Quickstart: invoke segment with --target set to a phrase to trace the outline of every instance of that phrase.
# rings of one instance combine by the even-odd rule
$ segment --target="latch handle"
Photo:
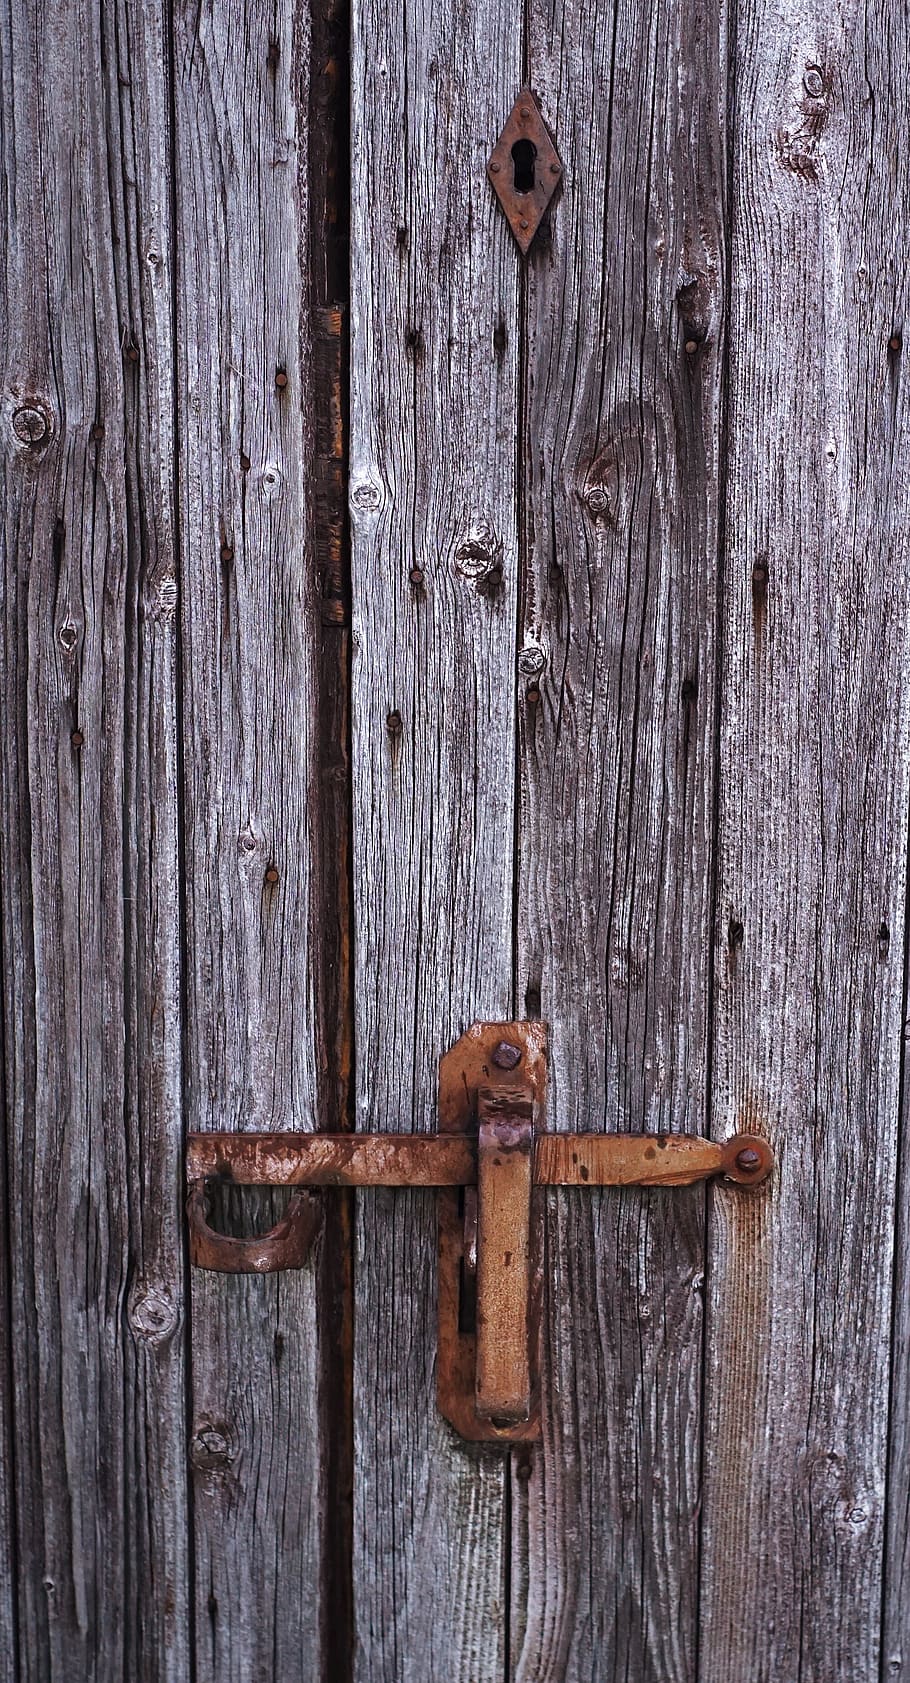
[[[529,1345],[531,1206],[533,1178],[533,1098],[525,1088],[483,1089],[478,1094],[478,1169],[475,1409],[479,1417],[505,1427],[529,1420],[531,1408],[531,1382]]]
[[[205,1269],[231,1273],[270,1273],[303,1267],[321,1226],[322,1212],[318,1201],[305,1191],[296,1190],[291,1197],[284,1217],[268,1232],[254,1237],[242,1238],[221,1234],[210,1226],[207,1215],[209,1181],[201,1179],[191,1182],[187,1200],[190,1258],[193,1265]]]

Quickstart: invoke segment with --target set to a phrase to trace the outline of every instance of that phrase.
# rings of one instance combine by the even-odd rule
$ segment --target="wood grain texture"
[[[220,0],[210,7],[178,3],[174,19],[181,528],[183,584],[187,991],[186,1110],[191,1127],[200,1129],[311,1128],[316,1124],[322,1037],[316,993],[318,868],[315,818],[318,615],[305,471],[313,456],[307,200],[308,20],[304,6]],[[316,1299],[313,1266],[264,1280],[195,1275],[193,1289],[193,1437],[198,1679],[220,1683],[319,1675],[320,1500]],[[228,1218],[270,1227],[275,1217],[248,1193]]]
[[[175,583],[173,545],[173,354],[166,8],[150,3],[95,7],[69,0],[54,9],[52,29],[39,5],[5,7],[2,17],[4,331],[0,420],[3,526],[0,608],[0,679],[6,699],[0,730],[4,1043],[14,1365],[19,1651],[21,1679],[185,1679],[189,1667],[179,1154],[178,906],[176,848]]]
[[[738,8],[731,138],[729,449],[724,590],[713,1128],[722,1135],[744,1119],[770,1133],[780,1173],[755,1199],[717,1192],[710,1226],[701,1673],[702,1681],[879,1679],[892,1267],[901,1046],[910,742],[910,561],[906,375],[888,341],[906,317],[908,282],[908,163],[902,125],[910,39],[906,11],[889,1],[875,11],[755,0]],[[891,1603],[892,1634],[884,1676],[901,1674],[899,1620]],[[898,1516],[892,1560],[907,1546]],[[894,1396],[899,1423],[907,1402],[898,1385]]]
[[[516,509],[517,257],[485,176],[485,160],[520,86],[520,26],[513,14],[495,6],[397,9],[360,0],[353,21],[352,400],[353,659],[356,1098],[358,1127],[433,1129],[439,1056],[475,1018],[510,1016],[514,771],[513,663],[518,557]],[[355,1675],[364,1683],[428,1683],[460,1677],[499,1683],[504,1665],[503,1468],[499,1453],[462,1445],[435,1411],[436,1237],[432,1195],[377,1192],[359,1198],[355,1381]]]
[[[520,652],[522,797],[518,1003],[551,1023],[550,1129],[705,1133],[707,1087],[716,646],[720,374],[722,370],[724,10],[693,0],[632,15],[618,5],[532,2],[529,8],[530,78],[566,168],[549,231],[529,253],[523,457],[526,563]],[[689,1683],[695,1667],[704,1193],[625,1191],[549,1193],[543,1452],[516,1457],[513,1487],[512,1632],[514,1676],[523,1683],[567,1683],[588,1678]]]

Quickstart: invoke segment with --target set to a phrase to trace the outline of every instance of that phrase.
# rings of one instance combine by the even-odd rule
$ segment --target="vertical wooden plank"
[[[513,661],[518,557],[516,513],[517,255],[485,178],[485,161],[520,87],[521,19],[504,6],[393,9],[363,0],[353,18],[352,416],[350,505],[353,531],[353,705],[356,1099],[359,1126],[424,1130],[435,1127],[437,1060],[474,1018],[507,1018],[511,1008],[514,757]],[[435,1404],[436,1236],[432,1194],[364,1194],[358,1219],[355,1378],[355,1674],[365,1683],[400,1683],[401,1678],[498,1680],[504,1664],[503,1462],[500,1451],[467,1448],[438,1417]]]
[[[889,0],[874,15],[796,0],[738,7],[732,116],[729,450],[725,561],[713,1125],[722,1136],[745,1120],[771,1134],[780,1166],[774,1185],[750,1199],[718,1191],[710,1228],[701,1679],[879,1678],[895,1167],[901,1046],[910,742],[910,541],[905,372],[888,338],[902,330],[908,293],[907,168],[903,118],[910,32],[906,11]]]
[[[2,1310],[0,1321],[0,1683],[16,1683],[19,1675],[18,1658],[18,1624],[16,1610],[17,1553],[16,1548],[14,1438],[14,1386],[12,1340],[12,1313],[10,1231],[7,1156],[8,1124],[4,1111],[0,1110],[2,1133],[0,1137],[0,1207],[4,1221],[4,1241],[0,1249],[0,1303]],[[0,1038],[0,1055],[4,1046]]]
[[[530,76],[564,163],[564,187],[529,257],[527,365],[523,447],[527,559],[520,653],[522,781],[518,1009],[550,1021],[549,1126],[558,1130],[704,1131],[707,1096],[720,380],[722,362],[724,9],[691,0],[677,6],[530,2]],[[547,1356],[542,1452],[517,1456],[513,1489],[513,1670],[522,1683],[597,1678],[689,1683],[695,1668],[704,1194],[683,1190],[564,1192],[548,1195]]]
[[[308,13],[296,0],[220,0],[204,9],[180,0],[175,15],[181,545],[183,572],[187,990],[186,1109],[194,1128],[309,1128],[315,1126],[321,1039],[316,1004],[315,834],[317,605],[306,479],[312,456],[306,128],[309,66]],[[313,1264],[303,1271],[263,1278],[193,1275],[193,1437],[198,1678],[216,1683],[319,1674],[320,1509],[316,1300]],[[243,1221],[263,1211],[251,1194],[240,1202]]]
[[[95,7],[69,0],[55,8],[52,30],[38,5],[11,6],[2,13],[3,257],[7,300],[2,361],[3,568],[0,572],[0,681],[6,701],[0,731],[4,1036],[15,1403],[15,1456],[21,1678],[186,1678],[188,1665],[181,1219],[178,1200],[180,1043],[176,837],[175,584],[173,545],[173,382],[167,9],[153,4]]]

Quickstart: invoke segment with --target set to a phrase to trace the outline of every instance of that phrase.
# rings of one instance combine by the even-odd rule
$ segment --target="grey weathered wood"
[[[194,1129],[305,1128],[315,1126],[320,1037],[315,994],[315,663],[318,632],[305,468],[313,453],[309,390],[311,343],[308,312],[306,138],[308,39],[306,10],[291,0],[272,5],[223,0],[209,7],[178,3],[174,22],[181,521],[186,872],[187,1008],[186,1111]],[[314,1267],[267,1279],[193,1275],[193,1437],[198,1678],[222,1682],[319,1674],[320,1493]]]
[[[521,872],[518,1006],[551,1022],[550,1128],[705,1132],[707,1093],[720,378],[722,362],[724,86],[721,10],[697,0],[632,15],[575,0],[552,6],[530,4],[530,75],[566,168],[547,241],[529,253],[526,403],[523,418],[523,492],[527,500],[527,571],[519,658],[522,734]],[[543,1453],[517,1456],[513,1489],[512,1631],[514,1675],[525,1683],[592,1678],[689,1683],[695,1651],[704,1195],[685,1190],[549,1194],[547,1349]]]
[[[7,1240],[0,1248],[0,1380],[0,1683],[15,1683],[18,1675],[18,1637],[15,1589],[17,1572],[13,1477],[14,1392],[13,1387],[10,1263]],[[7,1125],[4,1115],[0,1161],[0,1204],[8,1234],[8,1194],[6,1164]]]
[[[52,17],[36,4],[9,8],[2,19],[4,319],[0,432],[4,561],[0,576],[0,810],[4,1019],[21,1679],[186,1678],[189,1666],[182,1328],[182,1246],[177,1186],[180,1141],[176,830],[175,589],[173,545],[173,427],[166,8],[150,3],[95,7],[69,0]],[[23,441],[14,412],[25,405],[49,429],[44,441]]]
[[[350,501],[353,525],[353,719],[356,1071],[357,1125],[424,1130],[435,1127],[437,1060],[473,1019],[508,1017],[511,1009],[514,752],[513,666],[518,556],[516,506],[517,254],[485,179],[485,161],[521,83],[521,28],[509,7],[395,9],[365,0],[355,7],[353,44],[352,389]],[[355,1390],[355,1674],[364,1683],[503,1676],[503,1463],[499,1451],[467,1448],[438,1417],[435,1400],[436,1233],[432,1194],[365,1194],[358,1202]]]
[[[910,558],[905,371],[887,341],[903,322],[908,290],[908,169],[902,122],[910,37],[906,9],[888,2],[874,16],[795,0],[739,5],[731,145],[729,448],[724,587],[713,1124],[723,1135],[744,1121],[768,1130],[780,1158],[775,1184],[752,1199],[717,1192],[710,1230],[703,1550],[702,1680],[879,1679],[892,1264],[901,1047],[910,743]],[[899,1626],[893,1605],[885,1676],[901,1673],[890,1661]],[[898,1511],[893,1559],[905,1546]],[[901,1420],[907,1397],[898,1385],[894,1405]]]

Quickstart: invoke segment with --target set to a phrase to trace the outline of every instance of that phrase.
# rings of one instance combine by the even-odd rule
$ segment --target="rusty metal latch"
[[[423,1186],[437,1189],[439,1233],[437,1392],[440,1410],[464,1438],[477,1441],[524,1442],[539,1436],[540,1329],[542,1297],[541,1188],[548,1186],[680,1186],[722,1175],[739,1186],[752,1187],[767,1179],[773,1165],[772,1149],[762,1137],[741,1134],[722,1144],[684,1135],[562,1134],[543,1130],[546,1090],[546,1026],[532,1022],[474,1025],[440,1061],[438,1133],[434,1134],[191,1134],[187,1143],[191,1259],[196,1266],[231,1271],[269,1272],[303,1265],[318,1226],[318,1208],[303,1187],[362,1186]],[[216,1181],[295,1187],[294,1200],[279,1228],[255,1240],[234,1240],[213,1232],[206,1217],[206,1185]]]

